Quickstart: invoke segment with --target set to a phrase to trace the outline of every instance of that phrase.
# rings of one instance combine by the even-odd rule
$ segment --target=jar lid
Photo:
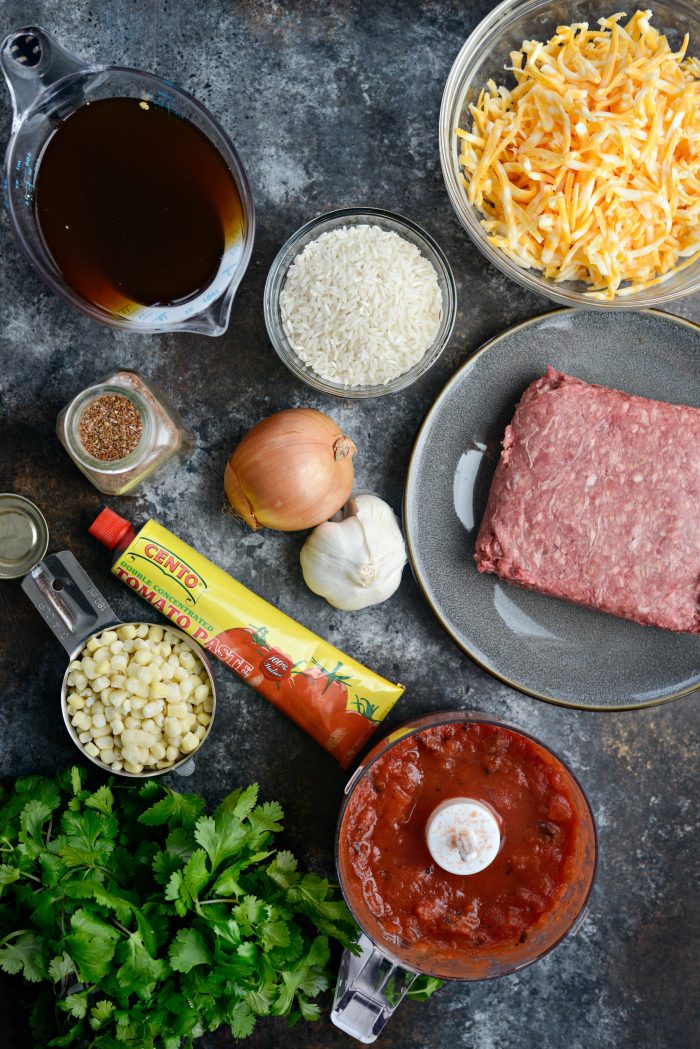
[[[42,513],[30,500],[13,493],[0,493],[0,578],[9,579],[23,576],[42,560],[48,548],[49,534],[47,523]]]

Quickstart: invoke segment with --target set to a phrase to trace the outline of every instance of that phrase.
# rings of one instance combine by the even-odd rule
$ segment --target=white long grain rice
[[[283,329],[296,354],[322,378],[348,386],[386,384],[418,363],[433,343],[442,317],[442,296],[434,266],[420,252],[417,247],[394,232],[364,224],[328,231],[307,245],[291,265],[279,300]]]

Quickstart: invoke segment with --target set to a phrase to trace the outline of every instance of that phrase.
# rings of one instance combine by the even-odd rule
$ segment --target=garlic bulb
[[[300,559],[305,582],[312,591],[323,597],[332,605],[343,610],[358,610],[381,602],[389,598],[398,588],[407,558],[405,545],[397,518],[389,505],[373,494],[358,494],[343,507],[341,520],[322,523],[309,535],[301,551]]]

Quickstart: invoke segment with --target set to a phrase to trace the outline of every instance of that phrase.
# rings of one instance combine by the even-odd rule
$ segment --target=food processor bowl
[[[568,934],[577,930],[584,919],[596,872],[598,850],[595,823],[589,802],[579,782],[563,760],[541,741],[526,732],[491,715],[468,710],[425,715],[394,731],[372,749],[348,782],[337,826],[336,861],[339,882],[347,904],[362,931],[359,957],[346,952],[342,961],[332,1017],[335,1024],[364,1043],[373,1041],[410,987],[418,973],[443,979],[465,981],[487,980],[515,972],[539,960],[556,947]],[[345,848],[347,814],[354,793],[378,761],[400,742],[429,730],[453,724],[473,724],[499,727],[530,741],[546,761],[563,777],[574,806],[577,828],[569,869],[571,873],[560,899],[530,929],[522,942],[470,948],[457,957],[442,957],[426,944],[403,942],[398,936],[388,936],[362,893],[358,892],[351,876],[349,850]]]

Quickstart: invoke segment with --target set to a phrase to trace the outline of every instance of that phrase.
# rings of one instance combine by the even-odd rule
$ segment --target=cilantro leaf
[[[28,982],[38,982],[44,978],[47,972],[45,960],[42,951],[42,942],[39,937],[30,932],[24,932],[12,942],[6,942],[0,949],[0,966],[6,973],[13,974],[21,973]]]
[[[62,955],[54,957],[49,964],[48,969],[49,976],[56,982],[67,979],[74,971],[74,965],[69,955],[64,951]]]
[[[86,774],[84,770],[75,766],[73,766],[70,771],[71,783],[73,794],[78,795],[82,789],[82,781]]]
[[[51,816],[51,809],[44,802],[37,800],[30,800],[21,811],[20,822],[21,827],[19,838],[24,844],[35,843],[43,852],[43,842],[41,835],[43,823]]]
[[[76,966],[80,979],[86,983],[98,982],[107,972],[116,949],[116,942],[120,937],[119,932],[114,928],[84,909],[79,909],[71,917],[72,934],[65,937],[65,945]]]
[[[111,815],[114,803],[114,797],[112,792],[108,786],[103,785],[84,802],[85,806],[96,810],[106,815]]]
[[[306,1021],[317,1021],[320,1017],[320,1008],[317,1003],[308,1001],[303,995],[299,995],[297,1001],[301,1015]]]
[[[253,784],[246,788],[238,788],[225,797],[216,809],[214,813],[215,818],[226,813],[230,813],[242,820],[254,807],[257,801],[259,789],[257,784]]]
[[[110,1018],[115,1009],[114,1003],[107,1000],[100,1000],[90,1009],[90,1025],[93,1030],[97,1030],[105,1024]]]
[[[287,851],[279,851],[271,863],[267,866],[267,873],[272,880],[283,889],[287,889],[298,883],[300,875],[296,872],[298,864],[293,854]]]
[[[177,827],[168,834],[164,850],[156,853],[151,864],[157,881],[163,884],[167,884],[171,874],[180,868],[183,862],[187,862],[195,847],[194,837],[191,831],[182,827]]]
[[[79,1019],[86,1016],[88,1005],[88,991],[70,994],[58,1002],[59,1007],[74,1017]]]
[[[219,896],[232,897],[237,897],[243,895],[245,891],[241,885],[240,874],[235,865],[224,870],[222,874],[217,878],[212,888],[212,893]]]
[[[32,799],[39,801],[48,807],[51,812],[57,809],[61,803],[60,792],[55,782],[43,776],[29,776],[17,780],[15,784],[15,795],[18,800],[23,795],[30,795]]]
[[[194,929],[184,929],[179,932],[174,939],[169,952],[169,958],[171,967],[178,972],[189,973],[195,966],[211,964],[212,959],[211,954],[201,934]]]
[[[93,879],[64,879],[61,883],[61,890],[64,895],[74,899],[84,900],[89,899],[106,908],[114,911],[118,919],[122,922],[128,922],[133,910],[133,902],[118,889],[111,892],[105,889],[102,883]]]
[[[424,975],[418,975],[411,985],[407,993],[407,997],[411,1000],[421,1002],[426,1000],[441,987],[442,987],[445,981],[435,977]]]
[[[230,1027],[232,1036],[236,1039],[246,1038],[252,1033],[256,1020],[255,1016],[250,1007],[245,1001],[239,1001],[232,1011],[231,1016]]]
[[[109,861],[109,857],[114,848],[114,840],[117,836],[118,826],[116,819],[94,811],[82,812],[67,811],[63,816],[61,822],[61,834],[49,844],[48,850],[61,857],[67,865],[73,867],[103,865]]]
[[[249,895],[244,898],[241,904],[237,905],[233,911],[234,918],[239,925],[246,933],[251,934],[254,930],[257,924],[263,922],[267,915],[267,908],[263,901],[253,895]]]
[[[329,882],[313,873],[308,873],[303,876],[299,882],[287,891],[287,899],[298,906],[301,911],[309,916],[320,930],[339,939],[345,947],[351,948],[356,938],[356,928],[345,903],[341,900],[332,898]]]
[[[276,992],[275,984],[269,981],[259,987],[246,993],[245,1000],[255,1014],[259,1016],[264,1016],[269,1015],[275,998]]]
[[[268,802],[256,807],[250,814],[250,821],[253,831],[258,835],[267,832],[276,833],[282,829],[281,822],[284,817],[283,808],[276,802]]]
[[[138,818],[138,822],[147,826],[157,826],[171,823],[188,828],[193,827],[204,808],[204,800],[196,794],[181,794],[168,790],[166,796],[144,811]]]
[[[168,967],[164,960],[152,958],[145,947],[140,932],[131,933],[127,941],[120,943],[116,953],[117,960],[123,963],[117,971],[117,978],[122,988],[129,993],[133,993],[142,998],[150,998],[156,983],[167,975]]]
[[[216,818],[208,817],[201,817],[197,822],[195,828],[195,837],[197,841],[204,849],[209,857],[213,871],[225,859],[231,854],[236,852],[238,848],[247,836],[247,832],[239,819],[230,813],[224,812]]]
[[[2,895],[3,888],[15,882],[21,878],[21,871],[6,864],[0,864],[0,895]]]
[[[192,854],[184,868],[182,876],[182,882],[192,900],[197,900],[201,889],[205,886],[210,879],[210,873],[206,865],[206,852],[202,849],[197,849]]]
[[[276,947],[285,947],[289,946],[291,937],[288,923],[278,920],[276,921],[268,921],[263,923],[260,930],[263,943],[264,950],[268,951]]]
[[[184,917],[188,910],[187,898],[183,891],[183,886],[182,873],[176,870],[171,876],[165,889],[165,899],[174,902],[176,912],[180,917]]]

